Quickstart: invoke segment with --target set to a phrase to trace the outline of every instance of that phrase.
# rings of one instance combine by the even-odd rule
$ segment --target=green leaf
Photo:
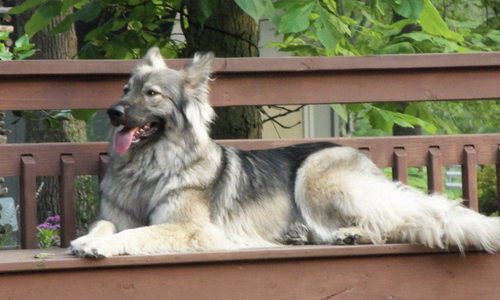
[[[144,20],[145,16],[145,6],[143,5],[138,5],[137,7],[136,5],[130,14],[130,19],[136,21],[140,21]]]
[[[33,50],[35,49],[27,51],[23,52],[25,51],[22,52],[17,54],[16,59],[17,60],[22,60],[35,54],[37,50]]]
[[[348,113],[346,108],[345,105],[339,104],[330,104],[330,107],[341,117],[344,122],[348,122]]]
[[[290,33],[303,31],[309,28],[310,25],[309,20],[312,10],[315,6],[315,2],[311,1],[300,1],[300,2],[286,11],[282,17],[278,28],[279,32],[284,33]]]
[[[500,43],[500,31],[498,30],[490,30],[487,35],[488,38],[497,43]]]
[[[98,17],[102,9],[100,5],[98,3],[94,2],[90,2],[77,11],[73,14],[74,21],[73,22],[79,21],[80,20],[86,23],[93,21],[94,19]]]
[[[75,119],[87,122],[88,120],[96,115],[97,111],[96,109],[78,109],[76,110],[71,110],[71,114]]]
[[[43,0],[29,0],[22,3],[21,4],[10,9],[8,13],[12,15],[17,15],[22,13],[31,8],[33,8],[37,6],[43,2]]]
[[[269,0],[270,1],[266,1],[266,3],[264,13],[269,20],[277,27],[279,26],[280,19],[276,13],[275,7],[274,7],[273,3]]]
[[[258,24],[262,15],[266,9],[267,2],[270,2],[270,0],[235,0],[235,1],[242,10],[250,16],[251,16]],[[200,1],[203,2],[205,1]]]
[[[317,34],[318,38],[321,43],[329,52],[334,53],[337,45],[339,41],[340,40],[334,36],[336,35],[331,34],[327,29],[323,28],[319,28],[318,30],[317,28]]]
[[[127,24],[127,20],[121,19],[117,19],[113,20],[111,29],[109,30],[112,31],[116,31],[122,29]]]
[[[387,132],[391,131],[394,123],[386,119],[383,114],[382,114],[380,109],[373,107],[367,114],[367,116],[371,126],[376,129],[380,129]]]
[[[198,3],[198,8],[197,12],[198,16],[198,22],[199,22],[201,26],[203,26],[212,13],[213,8],[215,5],[215,0],[199,0]]]
[[[393,6],[394,10],[400,15],[414,22],[418,20],[421,13],[424,7],[424,1],[422,0],[401,0],[400,2]]]
[[[12,53],[11,53],[6,49],[4,44],[0,43],[0,60],[4,61],[8,61],[12,60]]]
[[[51,20],[46,18],[41,14],[39,10],[36,10],[30,19],[25,25],[25,33],[30,37],[31,37],[36,33],[49,24]]]
[[[63,4],[61,1],[55,0],[51,0],[41,5],[38,9],[43,16],[48,19],[51,19],[58,16],[61,12],[62,6],[63,8]]]
[[[412,44],[407,42],[402,42],[400,43],[399,43],[387,45],[379,49],[374,53],[378,54],[413,54],[416,52],[415,51]]]
[[[58,128],[60,127],[60,123],[57,120],[50,116],[49,115],[46,119],[47,124],[49,128]]]
[[[25,44],[20,47],[14,47],[14,51],[15,53],[20,52],[31,50],[35,45],[33,44],[28,44],[30,43],[26,44]]]
[[[64,18],[54,29],[49,32],[49,35],[53,36],[54,35],[68,31],[71,27],[74,22],[74,15],[72,14]]]
[[[0,32],[0,41],[4,41],[8,39],[9,37],[9,32]]]
[[[423,30],[428,33],[434,35],[442,36],[448,38],[461,42],[465,39],[460,35],[450,30],[445,22],[444,22],[439,13],[429,0],[424,0],[424,6],[419,19],[421,25]]]
[[[15,47],[18,48],[23,47],[23,46],[28,44],[29,43],[29,39],[27,34],[24,34],[24,35],[18,38],[15,42]]]

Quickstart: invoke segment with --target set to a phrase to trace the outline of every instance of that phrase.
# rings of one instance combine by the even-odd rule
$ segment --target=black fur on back
[[[235,188],[237,189],[236,198],[230,200],[239,209],[244,210],[247,205],[252,204],[257,204],[261,201],[272,198],[277,195],[287,197],[292,205],[292,217],[290,226],[296,222],[303,222],[294,199],[294,189],[297,171],[306,159],[312,154],[327,148],[338,147],[339,145],[326,142],[318,142],[316,143],[307,143],[290,146],[271,149],[246,151],[235,148],[225,146],[221,146],[222,150],[221,165],[219,172],[215,180],[211,195],[209,196],[211,208],[213,212],[220,212],[224,206],[223,202],[228,202],[225,198],[228,193],[225,189],[232,188],[230,176],[234,176],[234,172],[229,165],[232,159],[237,159],[241,167],[236,169],[240,171],[240,177]]]

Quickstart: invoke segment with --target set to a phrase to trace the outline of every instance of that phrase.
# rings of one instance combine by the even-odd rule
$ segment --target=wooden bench
[[[33,299],[42,295],[51,299],[338,299],[495,299],[500,293],[500,257],[477,251],[468,252],[464,258],[454,250],[446,251],[402,244],[377,246],[300,246],[227,252],[118,257],[94,261],[73,258],[66,250],[36,250],[36,176],[60,176],[61,190],[62,243],[65,247],[76,236],[74,192],[76,175],[96,175],[101,178],[108,162],[107,143],[48,143],[44,144],[16,144],[0,145],[0,177],[20,177],[21,193],[20,199],[22,250],[0,251],[0,299]],[[211,102],[217,106],[288,104],[349,103],[401,101],[467,100],[500,98],[500,53],[318,58],[215,59],[216,81],[211,84]],[[123,86],[136,62],[132,61],[19,61],[0,63],[0,110],[106,108],[120,98]],[[409,167],[427,166],[430,191],[442,192],[442,166],[462,165],[464,196],[467,205],[477,210],[476,164],[496,164],[499,185],[500,134],[470,135],[322,139],[362,149],[379,167],[393,167],[395,179],[407,182]],[[269,148],[311,141],[311,139],[287,140],[225,140],[219,142],[245,149]],[[171,68],[181,68],[185,60],[166,61]]]

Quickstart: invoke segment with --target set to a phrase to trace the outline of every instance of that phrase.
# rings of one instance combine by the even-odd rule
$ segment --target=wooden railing
[[[429,55],[369,57],[244,59],[215,59],[216,78],[211,87],[211,100],[214,106],[248,105],[340,103],[394,101],[422,101],[500,98],[500,53],[480,53],[463,55]],[[107,108],[121,97],[121,90],[136,62],[132,61],[20,61],[2,63],[0,70],[0,110],[70,109],[81,108]],[[75,235],[74,177],[78,175],[102,175],[107,164],[106,143],[92,143],[76,144],[57,143],[44,145],[20,144],[0,146],[0,176],[21,178],[21,212],[22,248],[36,248],[36,176],[60,176],[61,190],[62,243],[65,247]],[[463,165],[463,198],[472,209],[478,210],[476,164],[498,164],[500,134],[476,135],[325,139],[362,150],[380,167],[393,167],[395,179],[407,183],[407,168],[428,166],[429,191],[442,192],[442,166]],[[301,138],[297,140],[228,140],[219,142],[245,149],[269,148],[311,141]],[[184,64],[184,60],[166,61],[173,68],[179,68]]]
[[[144,296],[177,298],[192,294],[195,299],[258,299],[265,292],[269,299],[283,299],[297,297],[304,299],[328,299],[340,293],[356,295],[356,299],[390,299],[386,291],[400,290],[401,279],[412,281],[409,271],[418,270],[425,275],[415,288],[407,287],[401,290],[402,297],[410,298],[426,288],[431,290],[420,299],[465,299],[498,295],[498,285],[490,282],[492,278],[497,278],[500,261],[495,256],[470,255],[457,266],[458,256],[443,256],[442,251],[407,245],[339,247],[328,246],[292,247],[224,253],[209,253],[147,257],[123,257],[94,262],[72,258],[60,251],[54,250],[55,258],[42,260],[32,257],[36,252],[27,250],[0,252],[0,295],[16,297],[19,293],[1,288],[32,278],[28,287],[47,285],[53,277],[63,286],[71,286],[72,296],[62,296],[88,299],[102,294],[112,295],[110,299],[131,299]],[[211,102],[216,106],[291,104],[346,103],[397,101],[474,100],[500,98],[500,53],[319,58],[229,59],[215,59],[215,80],[211,85]],[[497,188],[499,183],[500,134],[479,134],[472,135],[269,140],[224,140],[218,142],[246,149],[270,148],[305,142],[326,140],[360,149],[380,167],[392,167],[394,179],[404,182],[408,181],[408,167],[427,167],[429,192],[443,192],[442,166],[461,165],[463,172],[463,197],[472,209],[478,209],[476,169],[477,164],[497,164]],[[19,61],[0,63],[0,110],[107,108],[121,97],[122,89],[136,62],[132,61]],[[59,176],[63,247],[75,236],[75,175],[97,175],[101,180],[108,162],[107,143],[49,143],[45,144],[16,144],[0,145],[0,176],[21,178],[21,210],[22,249],[36,249],[36,176]],[[130,266],[142,269],[134,281],[137,287],[156,282],[152,274],[160,273],[171,282],[168,291],[158,287],[140,290],[122,286],[130,274],[119,271]],[[302,284],[289,287],[296,271],[292,266],[300,261],[304,274]],[[475,289],[467,276],[481,276],[482,290]],[[437,287],[446,286],[449,277],[454,278],[453,284],[462,288],[448,288],[442,294]],[[181,68],[185,60],[166,61],[171,68]],[[24,288],[24,299],[35,296],[37,291]],[[41,267],[55,277],[38,276]],[[217,276],[225,281],[213,282],[214,272],[219,272]],[[246,276],[237,270],[250,269],[251,275]],[[380,277],[378,271],[393,269]],[[261,285],[273,282],[277,288]],[[238,281],[239,275],[249,280]],[[193,288],[186,289],[181,282]],[[367,279],[371,284],[362,285]],[[118,283],[120,289],[112,289]],[[239,289],[247,294],[238,294]]]

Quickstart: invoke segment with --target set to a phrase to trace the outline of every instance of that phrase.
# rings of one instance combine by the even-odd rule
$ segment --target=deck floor
[[[385,245],[381,246],[309,246],[256,249],[233,252],[221,252],[117,257],[98,260],[79,259],[74,257],[65,249],[4,251],[0,252],[0,299],[36,299],[43,295],[51,299],[104,299],[108,300],[149,299],[199,299],[203,300],[236,299],[250,300],[261,299],[299,299],[303,300],[350,299],[444,299],[448,300],[499,299],[500,295],[500,256],[472,250],[463,256],[456,252],[449,252],[408,245]]]

